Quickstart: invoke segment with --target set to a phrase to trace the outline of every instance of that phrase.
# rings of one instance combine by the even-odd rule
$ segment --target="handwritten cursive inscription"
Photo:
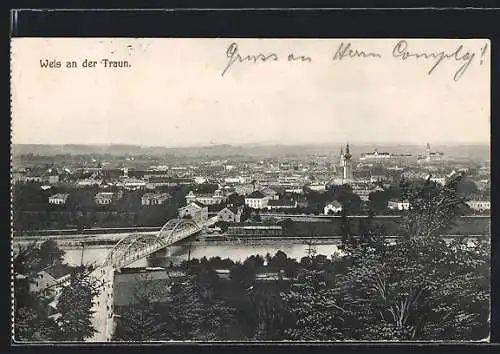
[[[278,57],[276,53],[272,53],[267,55],[260,53],[256,55],[251,55],[241,56],[239,52],[238,53],[238,48],[237,44],[233,42],[229,46],[226,51],[226,56],[229,60],[220,76],[224,76],[235,63],[249,62],[252,63],[271,61],[277,61]]]
[[[487,54],[488,44],[486,44],[477,52],[465,49],[464,44],[458,43],[456,49],[448,50],[414,50],[411,46],[411,41],[403,40],[397,40],[384,49],[388,52],[372,51],[367,51],[366,49],[360,48],[358,43],[352,42],[341,42],[336,45],[334,55],[328,59],[332,61],[357,62],[361,65],[368,60],[378,60],[387,58],[387,61],[400,61],[407,64],[413,60],[422,62],[424,66],[431,62],[431,66],[427,73],[430,76],[444,62],[452,62],[459,65],[458,69],[453,68],[454,72],[453,79],[455,82],[460,80],[476,58],[478,65],[482,65]],[[227,62],[221,74],[222,77],[236,64],[243,63],[256,64],[271,61],[275,62],[280,61],[291,63],[314,63],[316,59],[304,53],[297,55],[292,51],[288,52],[288,56],[282,53],[278,55],[275,51],[264,55],[261,51],[256,54],[244,55],[240,54],[238,44],[234,42],[227,47],[225,54]],[[51,64],[40,63],[42,66]]]
[[[337,49],[335,54],[331,60],[341,60],[346,57],[349,58],[381,58],[381,54],[373,52],[366,52],[362,50],[352,49],[352,46],[350,42],[346,44],[343,42],[341,42]]]
[[[463,63],[455,73],[454,76],[454,81],[458,81],[466,71],[475,57],[475,53],[463,50],[463,44],[459,45],[455,51],[448,53],[444,51],[438,52],[426,52],[416,53],[409,51],[407,41],[403,40],[397,42],[393,50],[393,57],[397,58],[401,58],[401,60],[406,60],[410,58],[422,59],[437,59],[427,74],[431,75],[438,66],[446,59],[454,60]]]

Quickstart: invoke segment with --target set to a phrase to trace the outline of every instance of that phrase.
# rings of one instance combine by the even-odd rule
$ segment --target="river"
[[[200,258],[204,257],[209,258],[218,256],[223,259],[228,258],[234,261],[244,261],[247,257],[257,254],[264,256],[268,253],[273,255],[279,250],[285,252],[290,258],[294,258],[298,260],[305,256],[308,246],[303,243],[293,243],[281,244],[277,241],[276,244],[244,244],[212,245],[177,245],[169,247],[165,254],[161,254],[148,258],[143,258],[128,266],[132,268],[137,267],[164,267],[169,265],[170,263],[177,264],[189,258]],[[63,248],[65,251],[65,262],[71,265],[76,265],[93,263],[100,264],[105,258],[111,249],[111,246],[104,246],[87,246],[84,248]],[[329,257],[338,251],[338,242],[332,241],[331,243],[323,244],[319,244],[315,246],[317,254],[322,254]]]

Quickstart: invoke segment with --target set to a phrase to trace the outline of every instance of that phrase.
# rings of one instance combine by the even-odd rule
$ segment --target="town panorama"
[[[67,341],[161,341],[402,340],[419,341],[452,340],[483,340],[489,332],[490,159],[488,146],[429,143],[406,145],[345,142],[328,145],[306,146],[266,145],[221,145],[187,148],[172,148],[117,145],[13,145],[13,237],[15,284],[15,340],[22,342]]]

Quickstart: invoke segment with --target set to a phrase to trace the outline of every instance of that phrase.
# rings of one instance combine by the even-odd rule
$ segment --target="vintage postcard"
[[[420,342],[488,342],[490,333],[490,42],[486,39],[347,39],[109,38],[13,38],[11,42],[12,162],[12,250],[13,342],[19,344],[59,342],[260,342],[264,341],[331,342],[399,341]]]

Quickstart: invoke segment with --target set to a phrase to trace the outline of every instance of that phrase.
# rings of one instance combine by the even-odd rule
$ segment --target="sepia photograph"
[[[105,38],[11,38],[11,152],[12,342],[18,344],[48,343],[295,342],[490,342],[491,192],[490,147],[490,41],[486,39],[415,39]]]

